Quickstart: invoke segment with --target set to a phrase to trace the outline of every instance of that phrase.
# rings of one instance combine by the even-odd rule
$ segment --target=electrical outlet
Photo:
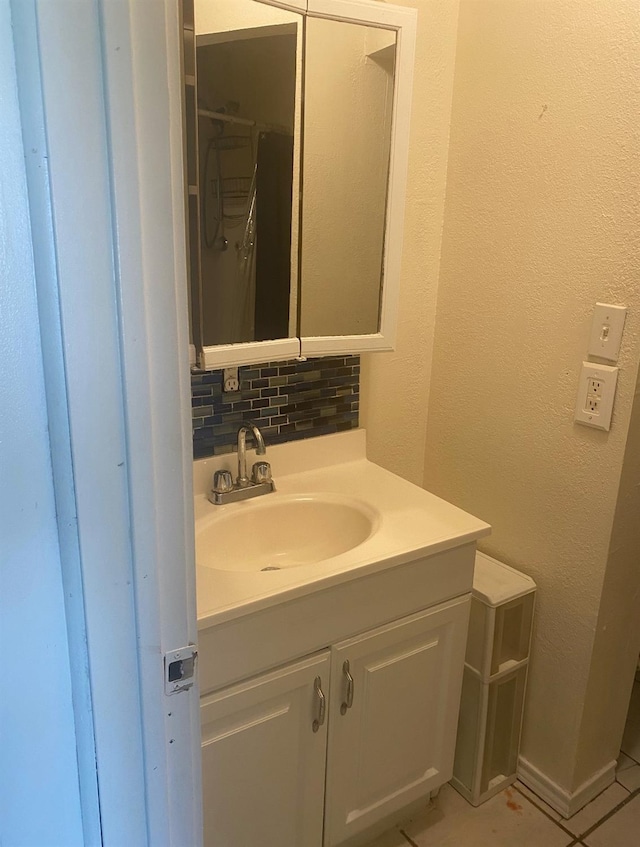
[[[610,430],[612,412],[617,382],[618,368],[590,363],[583,361],[574,418],[576,422],[606,431]]]
[[[239,384],[238,367],[233,368],[225,368],[223,374],[223,387],[225,392],[235,392],[239,391]]]
[[[590,378],[588,381],[588,386],[587,391],[589,396],[601,398],[604,384],[603,380]]]
[[[600,412],[601,400],[600,398],[589,394],[586,401],[585,408],[586,412],[595,414],[599,415]]]

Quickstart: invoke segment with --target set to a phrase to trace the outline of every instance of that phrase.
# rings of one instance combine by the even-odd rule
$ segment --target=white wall
[[[569,793],[617,756],[630,682],[629,670],[640,641],[638,552],[638,423],[633,427],[634,439],[626,444],[640,350],[640,258],[638,253],[640,165],[637,119],[640,112],[640,6],[618,0],[461,0],[459,35],[442,258],[426,448],[425,487],[492,523],[493,533],[483,548],[534,577],[540,588],[522,753],[527,760]],[[608,434],[575,425],[572,420],[580,363],[585,357],[592,309],[597,300],[630,306],[620,361],[620,378],[612,429]],[[620,482],[626,450],[627,472]]]
[[[402,5],[418,8],[418,22],[408,177],[397,345],[395,352],[370,354],[362,357],[361,423],[368,430],[368,454],[370,459],[418,484],[422,483],[425,439],[443,221],[450,119],[456,47],[456,35],[459,0],[409,0]]]
[[[0,503],[0,642],[3,646],[3,691],[0,697],[0,843],[9,847],[71,847],[83,844],[68,649],[48,437],[23,156],[18,107],[8,0],[0,0],[0,267],[0,398],[0,465],[2,472]]]

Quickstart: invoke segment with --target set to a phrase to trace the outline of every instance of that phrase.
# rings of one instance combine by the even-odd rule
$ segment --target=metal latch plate
[[[170,695],[188,689],[196,682],[196,668],[198,651],[196,645],[190,645],[164,654],[164,672],[165,694]]]

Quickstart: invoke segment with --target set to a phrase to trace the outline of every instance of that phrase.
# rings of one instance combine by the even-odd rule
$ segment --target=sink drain
[[[267,566],[261,569],[262,572],[271,571],[277,571],[281,569],[280,567],[276,566]]]

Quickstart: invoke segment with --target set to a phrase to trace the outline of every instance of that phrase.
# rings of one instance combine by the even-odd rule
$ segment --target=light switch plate
[[[588,355],[609,361],[617,361],[619,354],[624,325],[627,311],[626,307],[600,303],[596,303],[593,316],[588,352]]]
[[[580,377],[574,420],[579,423],[609,432],[618,374],[618,368],[605,365],[583,362]]]

